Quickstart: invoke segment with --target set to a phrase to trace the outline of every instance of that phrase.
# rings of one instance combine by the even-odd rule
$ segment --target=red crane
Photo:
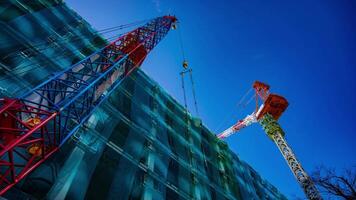
[[[301,164],[297,159],[295,155],[290,147],[287,143],[284,137],[285,134],[281,127],[277,121],[288,106],[288,101],[283,97],[279,95],[270,93],[270,86],[262,82],[256,81],[253,86],[255,92],[256,104],[256,108],[254,112],[238,122],[232,126],[221,133],[217,135],[218,138],[223,139],[230,136],[235,133],[248,126],[254,123],[259,122],[267,135],[271,140],[273,140],[279,149],[290,168],[304,192],[307,198],[313,200],[318,200],[322,199],[319,193],[314,184],[303,168]],[[261,100],[262,104],[260,106],[259,103]]]
[[[146,24],[122,36],[78,63],[59,73],[16,99],[5,98],[0,100],[0,196],[21,180],[58,150],[88,118],[91,114],[120,83],[126,77],[135,69],[140,66],[148,54],[163,38],[175,24],[177,20],[174,16],[164,16],[153,19]]]

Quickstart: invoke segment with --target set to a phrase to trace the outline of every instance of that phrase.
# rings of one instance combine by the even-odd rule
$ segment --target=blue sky
[[[351,0],[331,0],[267,1],[263,0],[207,1],[183,0],[178,1],[158,0],[123,1],[113,0],[88,0],[84,1],[66,0],[67,4],[75,10],[97,29],[101,29],[168,14],[175,14],[180,21],[186,57],[194,71],[200,116],[205,124],[213,131],[219,132],[252,111],[252,106],[242,109],[237,107],[238,102],[256,79],[271,84],[271,91],[282,95],[289,99],[290,106],[279,121],[286,133],[287,140],[305,169],[310,173],[317,165],[324,165],[341,170],[356,164],[355,132],[356,128],[356,98],[355,94],[356,86],[356,2]],[[260,126],[256,124],[227,139],[228,144],[241,158],[249,163],[265,178],[280,189],[287,197],[304,196],[293,176],[274,143],[266,137]],[[177,31],[171,31],[167,37],[154,49],[142,66],[146,72],[179,101],[183,102],[179,73],[181,69],[182,57],[180,50]],[[190,108],[194,114],[191,95],[189,96]]]

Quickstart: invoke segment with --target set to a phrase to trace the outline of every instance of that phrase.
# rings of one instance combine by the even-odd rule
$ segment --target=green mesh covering
[[[242,161],[221,141],[203,125],[200,119],[195,118],[185,111],[183,107],[142,71],[138,69],[128,76],[104,104],[97,108],[86,124],[53,156],[8,192],[4,196],[10,199],[129,199],[160,200],[190,199],[205,200],[246,199],[286,199],[276,188],[263,179],[249,165]],[[68,67],[92,53],[106,43],[89,24],[59,0],[13,1],[8,0],[0,2],[0,81],[0,96],[17,96],[46,79],[52,74]]]
[[[8,0],[6,1],[0,1],[0,83],[0,96],[17,96],[24,92],[29,88],[40,83],[53,73],[64,69],[81,60],[106,44],[105,40],[94,31],[88,23],[64,4],[57,0],[45,0],[31,1]]]
[[[260,177],[250,166],[243,162],[233,153],[229,150],[226,144],[216,138],[200,121],[185,113],[185,109],[139,69],[132,74],[110,98],[99,115],[106,111],[108,116],[117,116],[119,121],[115,124],[110,137],[104,141],[111,144],[104,147],[104,152],[92,176],[86,198],[92,197],[96,198],[118,196],[124,200],[133,195],[137,200],[146,195],[153,197],[152,199],[278,199],[284,199],[277,189]],[[102,133],[105,126],[114,122],[105,120],[100,125],[92,123],[97,133]],[[115,183],[119,184],[110,190],[106,187],[100,190],[100,184]],[[118,156],[122,158],[115,161],[109,158]],[[127,180],[122,177],[127,177],[126,173],[130,173]],[[122,156],[127,153],[129,158]],[[133,186],[140,185],[139,189]],[[127,194],[123,191],[132,191]]]

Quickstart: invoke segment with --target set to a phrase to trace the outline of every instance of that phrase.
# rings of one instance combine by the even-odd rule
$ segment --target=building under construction
[[[228,199],[286,199],[275,187],[265,180],[251,167],[230,150],[228,146],[191,114],[139,68],[147,54],[167,33],[176,19],[170,16],[158,18],[111,43],[72,10],[62,0],[39,0],[35,1],[15,0],[0,1],[0,91],[0,134],[1,139],[0,188],[2,197],[9,199],[173,199],[223,200]],[[78,95],[84,95],[87,91],[92,91],[92,96],[80,97],[82,102],[92,101],[91,105],[82,103],[81,111],[74,103]],[[68,89],[42,89],[53,83],[66,85]],[[82,71],[88,64],[97,66],[101,70],[89,71]],[[76,78],[82,77],[81,82],[76,80],[69,84],[69,74]],[[132,47],[137,39],[145,46]],[[162,26],[158,34],[149,28]],[[92,85],[96,86],[92,90],[86,89]],[[48,131],[48,126],[55,127]],[[60,116],[54,118],[45,116]],[[61,135],[57,136],[57,130]]]

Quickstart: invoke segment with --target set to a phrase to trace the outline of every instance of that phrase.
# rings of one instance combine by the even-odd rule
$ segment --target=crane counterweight
[[[285,111],[289,104],[287,100],[283,97],[279,95],[273,94],[269,94],[263,104],[263,108],[259,111],[257,116],[256,117],[258,120],[262,118],[264,115],[268,113],[273,116],[274,119],[278,120],[284,111]]]

